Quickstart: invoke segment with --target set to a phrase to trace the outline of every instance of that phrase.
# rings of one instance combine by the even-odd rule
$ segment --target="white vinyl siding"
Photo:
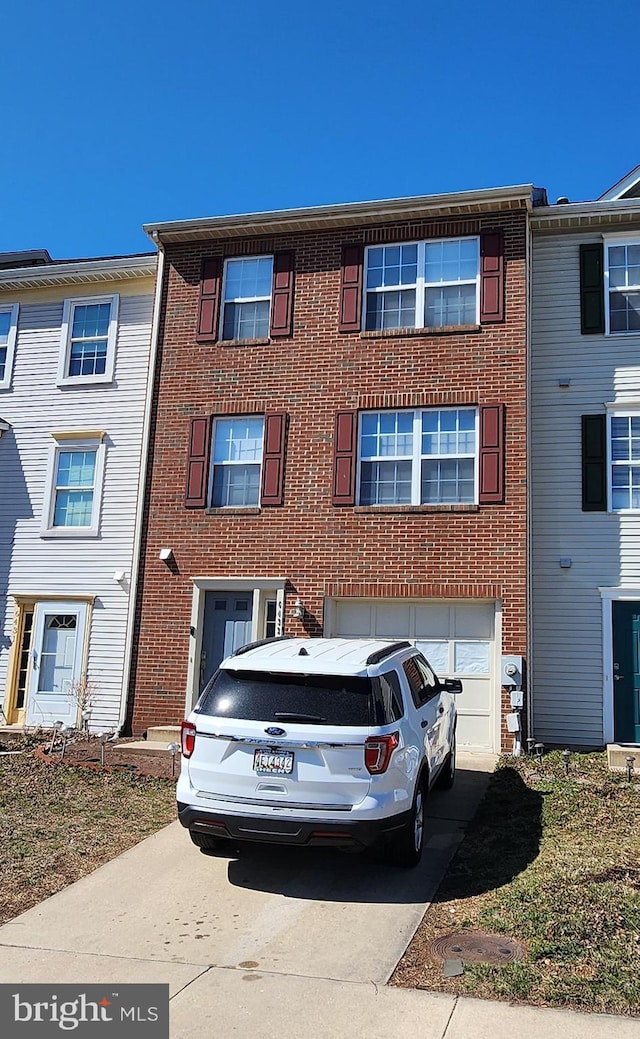
[[[56,388],[63,316],[63,288],[58,302],[37,303],[37,292],[21,304],[20,324],[11,392],[2,398],[2,417],[12,425],[12,436],[2,438],[2,485],[12,489],[0,510],[0,571],[7,579],[0,589],[0,632],[0,704],[4,696],[14,616],[13,595],[63,600],[68,596],[94,597],[89,636],[88,673],[98,692],[91,726],[111,730],[117,723],[121,704],[124,656],[143,425],[154,284],[146,278],[135,296],[128,284],[121,290],[114,384],[102,386],[72,385]],[[99,537],[41,537],[41,521],[46,502],[47,467],[54,430],[75,431],[104,430],[105,458]],[[125,582],[114,582],[115,571],[125,571]]]
[[[640,406],[640,359],[635,336],[580,335],[579,244],[603,241],[597,233],[571,234],[534,234],[532,253],[531,393],[531,434],[532,642],[531,677],[534,737],[545,742],[597,745],[603,742],[604,691],[608,677],[603,672],[602,587],[636,587],[640,570],[640,517],[630,513],[582,512],[581,415],[607,413],[606,404],[614,404],[616,413],[632,402]],[[560,567],[560,559],[571,560],[571,567]]]

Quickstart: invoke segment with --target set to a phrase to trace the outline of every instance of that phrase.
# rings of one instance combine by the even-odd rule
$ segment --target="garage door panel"
[[[457,725],[457,743],[459,748],[474,750],[485,750],[493,746],[492,731],[492,723],[489,715],[467,715],[459,713]]]
[[[441,677],[456,677],[462,680],[463,692],[456,697],[460,746],[486,750],[493,750],[495,737],[494,701],[495,603],[423,602],[400,600],[373,601],[335,600],[335,634],[348,637],[375,636],[381,638],[411,640],[424,654],[435,672]]]
[[[487,678],[480,679],[465,676],[461,679],[463,686],[463,694],[456,694],[456,703],[459,710],[478,712],[489,714],[487,699]]]
[[[407,605],[381,604],[375,610],[375,618],[373,632],[376,636],[385,638],[394,637],[402,638],[406,637],[406,632],[410,630],[411,618],[411,607]]]
[[[450,626],[450,606],[441,604],[427,606],[421,605],[415,606],[415,631],[425,637],[448,637]]]
[[[494,635],[494,617],[495,611],[493,605],[472,605],[468,606],[458,605],[453,612],[453,637],[458,638],[469,638],[492,639]]]

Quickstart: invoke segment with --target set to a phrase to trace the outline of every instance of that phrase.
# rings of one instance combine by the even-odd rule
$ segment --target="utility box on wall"
[[[502,686],[509,687],[513,690],[521,690],[523,685],[523,660],[522,656],[510,655],[502,655],[501,682]]]

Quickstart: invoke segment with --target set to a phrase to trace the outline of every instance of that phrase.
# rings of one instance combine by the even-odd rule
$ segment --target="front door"
[[[200,692],[223,659],[232,652],[251,641],[252,633],[253,591],[220,591],[206,591],[205,599],[203,634],[200,662]]]
[[[615,601],[613,605],[613,656],[614,738],[617,743],[640,743],[640,602]]]
[[[30,675],[26,708],[25,725],[49,727],[56,721],[76,726],[78,711],[78,698],[84,651],[84,635],[88,604],[60,601],[36,603],[34,612]]]

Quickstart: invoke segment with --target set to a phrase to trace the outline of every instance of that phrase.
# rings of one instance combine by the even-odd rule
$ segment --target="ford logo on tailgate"
[[[285,736],[287,732],[283,729],[278,727],[269,727],[264,730],[267,734],[271,736],[278,737]]]

